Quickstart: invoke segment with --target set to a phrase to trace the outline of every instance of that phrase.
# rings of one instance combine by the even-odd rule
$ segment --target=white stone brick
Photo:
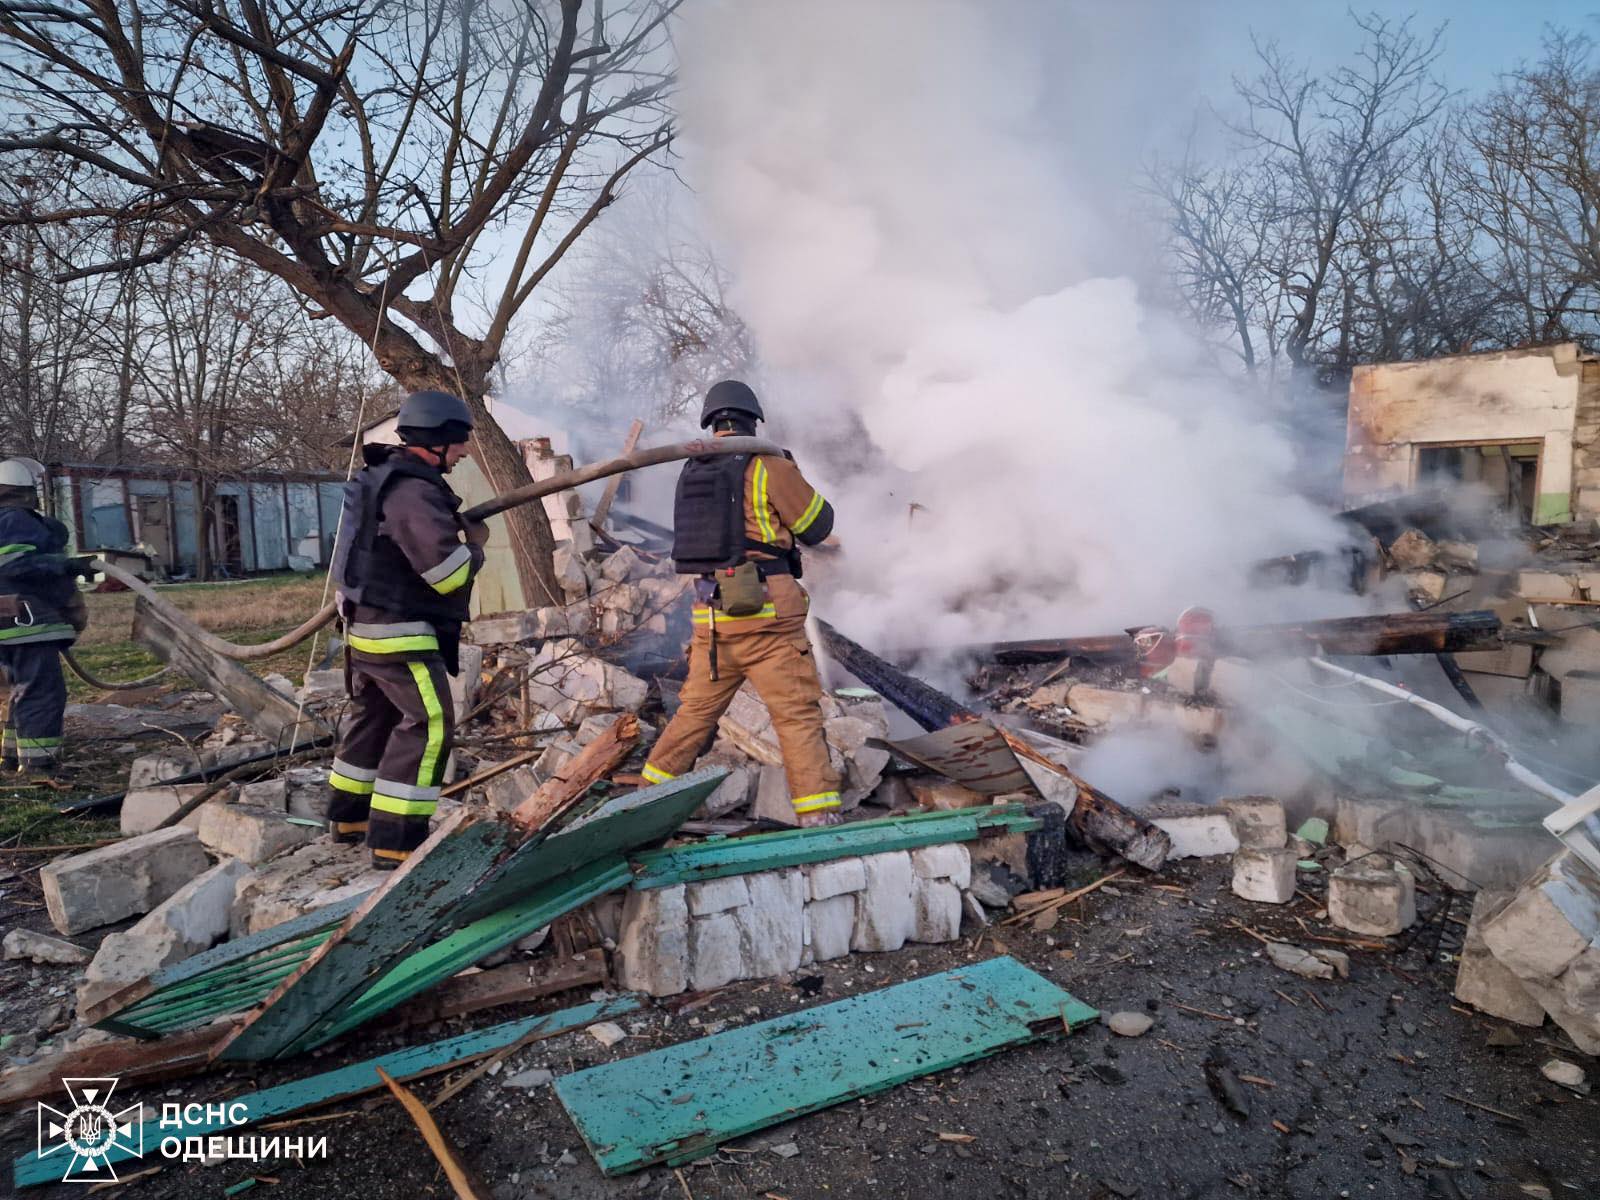
[[[1396,935],[1416,922],[1415,878],[1403,864],[1389,860],[1384,855],[1372,855],[1335,870],[1329,877],[1328,908],[1330,920],[1339,927],[1365,936],[1380,937]]]
[[[805,879],[798,869],[756,873],[745,877],[749,888],[749,904],[732,912],[740,927],[743,959],[748,978],[764,978],[790,973],[800,965],[803,940],[803,907],[806,891]]]
[[[813,901],[805,905],[805,929],[807,961],[824,962],[847,956],[850,952],[856,916],[857,896],[853,893],[845,893]]]
[[[665,888],[630,890],[626,895],[616,953],[617,978],[622,987],[656,996],[675,995],[689,987],[689,918],[684,885],[675,885]]]
[[[1241,847],[1257,849],[1278,849],[1287,843],[1286,817],[1282,804],[1274,798],[1263,796],[1226,797],[1218,804],[1227,813],[1232,830]]]
[[[729,911],[691,919],[688,932],[689,963],[688,982],[693,991],[703,991],[717,988],[746,977],[746,966],[743,955],[740,925],[735,914]]]
[[[852,857],[815,863],[803,868],[808,878],[809,895],[812,900],[823,900],[849,893],[859,892],[867,887],[866,871],[862,858]]]
[[[926,879],[949,879],[959,888],[966,888],[971,882],[971,860],[966,846],[959,843],[945,843],[918,848],[910,852],[913,868],[918,877]]]
[[[1294,850],[1285,848],[1275,850],[1241,849],[1234,855],[1232,889],[1237,896],[1257,902],[1279,904],[1286,903],[1294,898],[1296,879],[1296,859]]]
[[[917,877],[914,886],[914,922],[911,937],[914,941],[926,943],[941,943],[955,940],[960,935],[961,915],[961,890],[957,885],[947,879],[933,879]]]
[[[736,875],[687,885],[687,902],[690,914],[697,917],[708,915],[744,906],[752,902],[745,877]]]
[[[124,836],[135,836],[153,831],[184,804],[212,786],[204,783],[159,786],[136,789],[125,794],[119,817],[120,830]],[[178,823],[196,829],[201,819],[197,809]],[[223,802],[228,798],[225,790],[217,793],[214,802]]]
[[[240,804],[207,805],[201,807],[202,818],[198,830],[201,842],[215,854],[239,859],[250,864],[260,863],[317,838],[321,832],[315,828],[290,822],[285,812]]]
[[[188,957],[206,949],[228,935],[232,904],[238,883],[252,874],[248,866],[236,858],[227,858],[188,882],[137,922],[128,932],[137,935],[169,935],[180,950],[180,957]]]
[[[1140,813],[1169,835],[1172,843],[1169,859],[1215,856],[1234,853],[1241,847],[1227,812],[1221,808],[1197,805],[1164,805],[1144,810]]]
[[[915,877],[908,853],[901,851],[864,856],[867,886],[858,896],[856,921],[851,948],[860,951],[897,951],[912,934],[915,924],[914,883]]]
[[[1543,1008],[1528,992],[1516,975],[1496,960],[1484,942],[1482,931],[1484,924],[1505,907],[1514,893],[1486,889],[1476,894],[1460,960],[1454,994],[1457,999],[1497,1018],[1532,1027],[1542,1026],[1545,1016]]]

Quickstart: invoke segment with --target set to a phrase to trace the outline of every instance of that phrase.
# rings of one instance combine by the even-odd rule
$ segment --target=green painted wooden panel
[[[401,960],[353,1003],[331,1013],[285,1051],[285,1055],[309,1050],[386,1011],[599,896],[627,886],[630,876],[624,860],[613,857],[552,881],[532,895],[478,921]]]
[[[365,902],[366,912],[357,911],[304,965],[300,974],[289,978],[275,999],[271,997],[222,1047],[218,1056],[226,1060],[258,1060],[279,1055],[327,1014],[350,1001],[399,958],[419,947],[450,910],[496,869],[526,833],[508,821],[489,818],[473,812],[460,811],[434,831],[425,852],[417,855]]]
[[[605,1174],[617,1175],[659,1162],[680,1163],[711,1153],[721,1142],[820,1109],[1096,1020],[1098,1013],[1046,979],[1004,956],[560,1077],[554,1090]]]
[[[204,1121],[175,1127],[157,1127],[152,1120],[144,1131],[147,1160],[157,1157],[160,1138],[232,1134],[245,1127],[383,1087],[376,1069],[380,1067],[396,1079],[402,1081],[486,1056],[529,1037],[554,1034],[627,1014],[642,1006],[639,996],[627,995],[543,1015],[523,1018],[427,1044],[395,1051],[368,1060],[228,1100],[228,1106],[244,1105],[245,1120]],[[65,1163],[59,1156],[41,1160],[34,1151],[14,1160],[14,1183],[17,1188],[60,1182]],[[113,1164],[135,1156],[127,1151],[113,1148],[107,1157]],[[337,1138],[330,1143],[337,1154]]]
[[[708,769],[679,777],[667,783],[613,797],[551,836],[545,844],[520,847],[496,880],[450,915],[461,924],[476,920],[580,865],[631,852],[665,839],[682,825],[729,773],[724,769]]]
[[[823,827],[702,841],[694,844],[635,855],[635,887],[654,888],[853,856],[977,839],[981,836],[1035,831],[1043,825],[1038,818],[1029,817],[1021,803],[918,814]]]

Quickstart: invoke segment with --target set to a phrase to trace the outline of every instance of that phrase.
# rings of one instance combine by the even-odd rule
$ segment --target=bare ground
[[[442,1106],[434,1114],[497,1200],[622,1196],[827,1198],[865,1196],[1222,1198],[1600,1197],[1600,1100],[1567,1092],[1540,1077],[1540,1064],[1561,1056],[1600,1076],[1600,1064],[1575,1054],[1559,1031],[1513,1028],[1453,1006],[1449,991],[1461,926],[1437,919],[1404,955],[1353,951],[1352,979],[1312,983],[1274,969],[1233,919],[1299,939],[1337,934],[1317,919],[1315,897],[1273,910],[1234,899],[1224,863],[1182,864],[1142,884],[1121,880],[1086,899],[1049,933],[1020,927],[974,931],[949,947],[919,947],[802,970],[795,980],[736,985],[676,1017],[658,1008],[621,1020],[631,1036],[608,1052],[581,1031],[528,1048]],[[1152,1012],[1156,1028],[1139,1039],[1119,1039],[1102,1026],[1000,1055],[736,1140],[711,1160],[608,1180],[599,1173],[549,1088],[507,1089],[501,1080],[534,1065],[561,1073],[701,1034],[708,1024],[750,1022],[989,956],[1007,951],[1101,1009]],[[389,1099],[372,1096],[338,1106],[339,1116],[283,1130],[328,1137],[328,1160],[172,1166],[119,1188],[129,1198],[214,1197],[255,1176],[254,1194],[292,1200],[348,1195],[370,1200],[450,1196],[450,1187],[409,1120]],[[145,1089],[147,1103],[214,1101],[456,1030],[460,1024],[386,1037],[379,1030],[310,1059],[206,1076]],[[71,970],[6,963],[0,970],[0,1026],[25,1026],[54,979],[71,982]],[[1210,1091],[1202,1064],[1220,1055],[1245,1082],[1250,1115],[1231,1114]],[[3,1146],[9,1155],[30,1148],[35,1131],[30,1111],[11,1116]],[[533,1010],[531,1006],[472,1017],[478,1026]],[[415,1085],[430,1099],[449,1075]]]

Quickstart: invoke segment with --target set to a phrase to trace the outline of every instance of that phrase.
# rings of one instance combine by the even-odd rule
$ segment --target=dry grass
[[[160,588],[162,596],[203,627],[217,633],[272,630],[282,634],[311,616],[323,602],[324,575],[318,574],[307,576],[277,576],[235,583],[189,584]],[[130,592],[87,594],[90,624],[79,640],[80,647],[105,646],[127,642],[131,636],[135,596]]]

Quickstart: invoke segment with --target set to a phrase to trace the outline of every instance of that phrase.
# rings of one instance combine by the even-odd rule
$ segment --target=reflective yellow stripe
[[[403,851],[373,848],[371,852],[374,857],[404,862],[411,856],[411,851]]]
[[[446,595],[452,593],[468,582],[472,565],[469,559],[443,579],[431,585],[439,594]]]
[[[52,737],[30,738],[17,735],[14,743],[25,748],[54,748],[63,745],[63,737]]]
[[[436,775],[445,734],[442,706],[426,663],[412,662],[409,667],[422,699],[428,719],[428,730],[426,746],[419,766],[416,783],[421,787],[432,787],[438,782]],[[427,812],[433,812],[431,801]]]
[[[374,782],[357,780],[334,771],[330,773],[328,781],[331,787],[349,793],[359,795],[370,795],[374,789]]]
[[[819,492],[814,492],[811,500],[801,517],[790,527],[795,534],[803,533],[816,519],[821,512],[826,502]]]
[[[767,496],[768,470],[759,458],[755,462],[755,466],[752,481],[753,506],[758,527],[759,540],[771,543],[776,541],[776,532],[768,514],[768,500]]]
[[[374,639],[362,637],[353,634],[347,639],[351,649],[367,653],[380,654],[426,651],[435,651],[439,649],[437,637],[433,635],[417,635]]]
[[[369,821],[364,820],[356,822],[332,822],[332,832],[339,834],[367,833],[369,827]]]
[[[374,794],[371,803],[371,810],[385,812],[405,816],[421,815],[430,816],[436,811],[437,800],[410,800],[387,796],[380,794]]]
[[[794,799],[790,802],[792,809],[797,813],[804,813],[821,810],[840,807],[841,802],[839,792],[831,791]]]
[[[647,781],[653,784],[658,784],[670,781],[676,776],[663,771],[647,762],[641,773],[642,777]]]
[[[771,618],[776,616],[774,604],[769,602],[755,613],[741,616],[732,616],[718,611],[715,618],[717,624],[758,619]],[[709,626],[712,622],[712,609],[696,605],[692,612],[692,623]]]

